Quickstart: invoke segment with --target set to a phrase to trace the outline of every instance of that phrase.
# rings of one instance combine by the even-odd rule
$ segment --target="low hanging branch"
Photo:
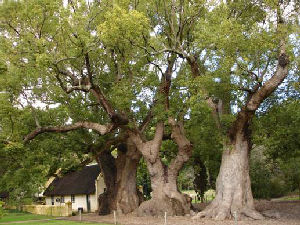
[[[48,127],[39,127],[24,137],[24,141],[25,143],[33,139],[40,134],[48,132],[57,133],[62,133],[71,131],[82,128],[89,129],[91,129],[97,132],[102,135],[104,135],[108,133],[114,129],[116,127],[112,124],[104,125],[102,125],[98,123],[88,122],[82,121],[84,122],[77,122],[71,125],[62,126],[52,127],[46,126]]]

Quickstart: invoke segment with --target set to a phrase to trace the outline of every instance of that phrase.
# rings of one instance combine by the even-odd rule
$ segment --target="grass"
[[[281,199],[281,200],[288,201],[295,201],[300,200],[300,197],[298,196],[286,196],[282,198]]]
[[[204,202],[210,202],[214,199],[215,195],[215,191],[211,189],[207,191],[206,191],[204,195],[204,200],[205,198]],[[197,194],[196,193],[194,190],[183,190],[182,193],[187,194],[191,197],[192,197],[192,203],[200,203],[201,201],[196,199]]]
[[[20,212],[16,210],[5,210],[5,214],[4,217],[0,218],[0,223],[9,222],[21,221],[34,220],[48,219],[53,218],[53,217],[42,215],[37,215],[24,212]]]
[[[276,201],[299,201],[300,199],[300,195],[299,197],[298,189],[297,191],[291,192],[287,194],[284,196],[278,198],[274,198],[271,200]]]
[[[33,221],[22,223],[9,223],[9,225],[53,225],[51,224],[56,225],[107,225],[109,224],[97,223],[80,222],[70,221],[56,220],[53,220],[49,221],[37,221],[31,222]]]
[[[17,211],[18,210],[5,210],[5,214],[4,217],[0,218],[0,225],[2,224],[17,225],[64,225],[84,225],[82,224],[91,225],[107,225],[109,224],[97,223],[79,222],[73,221],[55,220],[54,221],[55,217],[40,215]],[[50,219],[51,220],[46,220],[46,219]],[[33,221],[33,220],[37,220],[38,221]],[[41,220],[45,220],[46,221],[41,221]]]

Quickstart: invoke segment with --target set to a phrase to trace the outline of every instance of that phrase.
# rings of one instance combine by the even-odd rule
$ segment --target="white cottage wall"
[[[75,195],[75,201],[76,202],[72,203],[72,211],[74,212],[78,212],[78,208],[83,208],[84,212],[87,212],[87,202],[86,195]],[[98,202],[95,194],[91,194],[90,196],[90,200],[91,212],[95,212],[98,208],[97,202]],[[67,202],[71,202],[71,195],[66,195],[65,197],[64,195],[65,203],[56,202],[56,199],[62,197],[60,196],[54,196],[54,205],[57,206],[63,205]],[[51,197],[46,197],[46,205],[52,205],[52,202]]]
[[[106,187],[105,183],[104,182],[103,175],[100,173],[97,178],[96,178],[94,183],[95,187],[95,193],[89,195],[90,203],[90,212],[94,212],[98,210],[98,196],[104,192]],[[72,203],[72,211],[74,212],[78,212],[78,208],[83,208],[84,212],[87,212],[87,195],[85,194],[77,194],[79,195],[75,195],[75,202]],[[56,200],[61,198],[61,196],[54,195],[54,205],[57,206],[63,205],[68,202],[71,202],[71,195],[65,195],[64,198],[64,203],[58,202]],[[51,196],[46,196],[46,205],[52,205],[52,201]]]
[[[46,197],[45,201],[46,199],[46,205],[52,205],[51,202],[51,197]]]
[[[86,195],[75,195],[75,201],[76,202],[72,203],[72,211],[76,211],[77,213],[78,209],[79,208],[83,208],[83,211],[86,212],[87,212],[87,206]]]

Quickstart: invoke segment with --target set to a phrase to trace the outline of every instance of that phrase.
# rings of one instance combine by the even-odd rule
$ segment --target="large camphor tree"
[[[237,33],[233,34],[240,37],[239,44],[233,49],[234,59],[233,63],[229,69],[228,76],[231,76],[229,84],[236,86],[236,101],[240,103],[238,106],[238,110],[226,130],[223,146],[224,147],[221,166],[216,185],[216,197],[213,201],[204,211],[199,213],[197,217],[205,216],[220,219],[230,218],[233,216],[240,218],[244,216],[256,219],[264,218],[255,210],[251,188],[251,183],[249,175],[249,158],[251,147],[251,121],[257,111],[262,103],[283,81],[288,75],[289,67],[295,69],[289,62],[293,57],[293,51],[289,50],[292,44],[289,38],[291,23],[286,16],[290,6],[294,10],[290,2],[274,1],[273,4],[260,6],[260,13],[266,15],[265,19],[268,27],[267,31],[263,29],[263,24],[255,22],[250,29],[240,30],[241,34],[246,36],[244,38]],[[220,121],[223,115],[229,112],[219,107],[222,100],[226,105],[226,100],[219,96],[218,102],[213,109],[217,115],[216,119]],[[239,19],[233,25],[232,29],[239,27]],[[223,129],[221,122],[217,122],[219,128]],[[275,22],[268,20],[271,17],[276,18]],[[243,38],[247,47],[243,49]],[[258,5],[253,4],[254,10]],[[232,46],[235,43],[229,42]],[[222,85],[222,77],[220,82]]]
[[[38,135],[47,132],[66,132],[82,128],[95,131],[101,135],[95,135],[96,142],[109,143],[92,149],[104,173],[115,174],[116,180],[110,183],[106,178],[107,186],[112,188],[100,198],[107,199],[108,213],[114,208],[126,213],[136,209],[139,203],[134,180],[127,179],[139,157],[143,156],[150,174],[152,191],[152,199],[141,204],[138,215],[161,215],[167,208],[168,214],[179,215],[189,213],[190,201],[177,190],[177,173],[192,154],[192,146],[185,133],[184,121],[198,109],[193,103],[207,102],[223,140],[224,149],[222,163],[217,183],[217,196],[209,207],[198,215],[221,219],[230,218],[233,214],[244,215],[254,218],[263,218],[254,209],[249,176],[248,159],[251,147],[250,122],[260,105],[286,77],[293,58],[290,35],[296,22],[291,20],[298,5],[293,1],[205,1],[166,0],[162,1],[92,1],[69,1],[64,6],[62,1],[32,1],[5,1],[1,8],[1,70],[5,71],[5,92],[13,96],[14,105],[19,105],[21,93],[27,93],[34,101],[56,103],[56,109],[66,113],[63,121],[54,120],[46,125],[34,114],[35,108],[31,107],[37,128],[25,137],[25,141],[30,141]],[[176,144],[178,151],[168,166],[159,153],[165,138],[170,139]],[[119,146],[116,161],[110,156],[111,146]],[[126,144],[128,164],[119,163]],[[105,157],[112,162],[108,168],[103,161]],[[127,184],[133,191],[124,191]],[[118,177],[125,178],[118,185]]]
[[[70,1],[64,6],[62,1],[34,1],[5,1],[1,7],[1,50],[4,82],[3,92],[11,97],[12,106],[18,107],[24,99],[23,95],[27,96],[25,106],[31,109],[36,127],[23,139],[26,143],[43,134],[52,133],[63,133],[80,129],[95,131],[90,149],[100,164],[107,187],[106,193],[100,196],[101,203],[99,213],[104,214],[116,210],[126,214],[137,208],[140,202],[136,188],[135,175],[138,162],[142,154],[145,158],[152,180],[153,200],[145,204],[139,212],[143,214],[159,215],[167,209],[169,214],[178,215],[189,213],[190,207],[190,199],[180,193],[177,188],[177,174],[191,154],[191,145],[184,135],[183,118],[184,112],[175,117],[178,107],[178,90],[170,91],[172,77],[177,58],[176,54],[164,53],[155,57],[149,55],[146,49],[138,47],[146,44],[149,49],[148,42],[158,42],[150,34],[149,21],[144,14],[133,9],[135,4],[125,1],[120,1],[115,5],[108,1],[94,2]],[[178,153],[169,166],[164,164],[158,154],[165,134],[178,145]],[[63,114],[63,119],[44,122],[36,112],[36,107],[45,104],[44,110],[49,110],[49,105],[53,105],[54,109]],[[115,160],[110,153],[112,146],[118,147],[118,156]],[[171,93],[174,95],[172,104],[169,104]],[[169,127],[169,132],[165,132],[165,125]],[[156,127],[153,139],[152,127]],[[146,136],[153,140],[146,141]],[[156,204],[158,199],[163,204]]]
[[[190,213],[190,199],[178,191],[177,182],[177,176],[184,163],[188,160],[192,152],[192,146],[190,142],[186,137],[184,130],[184,120],[185,108],[184,97],[181,101],[180,97],[179,85],[173,85],[172,81],[177,78],[174,75],[175,68],[180,66],[177,61],[177,55],[173,53],[165,52],[155,55],[151,55],[151,49],[155,46],[160,46],[169,40],[163,40],[163,33],[156,31],[157,21],[152,18],[141,17],[140,20],[144,19],[147,23],[149,27],[148,33],[143,34],[142,41],[137,42],[133,39],[137,37],[130,36],[121,41],[110,30],[115,29],[119,35],[125,35],[124,27],[128,14],[132,17],[134,13],[142,15],[145,14],[134,10],[123,9],[116,7],[111,10],[106,18],[106,21],[99,26],[99,33],[108,46],[119,49],[123,49],[125,44],[137,49],[144,55],[145,59],[144,65],[148,70],[148,75],[144,74],[142,79],[151,84],[150,89],[146,82],[141,84],[143,97],[137,91],[136,101],[141,99],[151,107],[145,108],[149,111],[146,115],[141,125],[137,125],[138,118],[138,114],[132,114],[133,118],[130,122],[129,126],[122,126],[122,129],[128,132],[130,138],[142,155],[147,165],[151,180],[152,196],[150,200],[143,202],[137,211],[138,215],[163,215],[166,210],[169,215],[182,215]],[[172,139],[178,148],[178,151],[168,166],[164,163],[160,153],[164,138]],[[140,5],[128,4],[146,13],[145,1]],[[135,85],[139,85],[139,74],[134,74],[131,79],[135,79]],[[132,105],[135,111],[141,111],[144,107]],[[151,132],[151,127],[155,128],[155,133]],[[178,115],[177,110],[183,110]],[[150,124],[150,130],[145,128]],[[126,30],[132,32],[130,27]],[[128,71],[130,76],[132,76],[131,71]],[[122,16],[123,12],[125,19]]]
[[[257,219],[263,218],[254,208],[249,171],[249,158],[251,147],[251,121],[262,103],[283,81],[288,75],[289,68],[293,73],[297,70],[295,58],[297,42],[297,34],[299,2],[295,1],[242,1],[208,2],[176,1],[166,1],[153,3],[157,8],[156,12],[163,23],[158,26],[169,42],[160,49],[153,49],[152,54],[163,52],[175,53],[189,65],[192,83],[188,86],[192,101],[199,98],[206,102],[212,113],[216,123],[216,127],[223,136],[223,153],[222,162],[216,185],[216,197],[210,205],[196,217],[209,217],[220,219],[245,216]]]
[[[178,150],[175,156],[171,161],[169,165],[166,165],[161,158],[160,153],[165,132],[165,125],[162,117],[157,122],[154,138],[150,140],[145,139],[142,133],[134,129],[129,130],[129,136],[142,154],[147,165],[150,176],[152,192],[151,195],[151,199],[142,203],[138,210],[138,215],[163,215],[165,211],[170,215],[184,215],[190,213],[191,199],[187,196],[179,192],[177,184],[177,177],[185,162],[187,162],[191,156],[192,152],[192,145],[185,135],[184,123],[184,119],[180,113],[177,119],[175,119],[170,111],[170,103],[169,103],[172,72],[175,59],[171,54],[166,71],[162,74],[161,85],[158,94],[163,96],[162,99],[155,100],[155,102],[163,101],[164,108],[162,108],[167,114],[167,124],[169,128],[170,138],[176,143]]]
[[[230,218],[234,216],[240,218],[244,216],[256,219],[264,218],[255,209],[251,189],[251,183],[249,175],[249,158],[251,147],[251,121],[262,102],[279,86],[288,75],[288,70],[290,62],[288,54],[292,59],[293,52],[287,50],[290,43],[289,36],[288,20],[283,15],[288,4],[280,2],[275,2],[269,5],[265,4],[259,5],[248,3],[249,11],[256,12],[266,20],[268,32],[264,29],[263,24],[256,20],[248,25],[240,23],[247,18],[246,12],[238,7],[244,6],[232,3],[225,6],[220,5],[220,9],[215,9],[219,14],[222,21],[218,20],[224,30],[229,28],[232,31],[224,32],[225,36],[216,37],[216,52],[219,52],[219,57],[225,57],[218,62],[222,67],[215,72],[219,75],[214,76],[217,82],[216,87],[225,90],[227,81],[232,88],[228,88],[232,97],[226,98],[226,94],[222,96],[222,93],[215,92],[213,96],[206,92],[209,106],[211,107],[215,117],[217,126],[224,134],[222,163],[216,184],[216,196],[212,203],[203,211],[198,214],[197,217],[210,217],[222,220],[226,218]],[[196,72],[201,70],[196,60],[194,63],[190,63],[192,70]],[[227,115],[231,115],[231,122],[226,126],[221,122]],[[236,109],[229,109],[233,99],[237,102]],[[269,17],[277,18],[272,24]],[[233,22],[230,17],[235,17]],[[227,41],[226,45],[223,41]],[[251,17],[247,20],[250,21]]]
[[[131,93],[126,90],[129,83],[128,76],[121,84],[122,70],[139,70],[139,65],[120,69],[116,67],[125,66],[127,58],[122,56],[118,59],[113,49],[106,49],[100,41],[97,32],[97,27],[105,17],[105,10],[112,7],[109,2],[96,2],[89,4],[84,1],[71,1],[65,6],[62,1],[6,1],[0,5],[1,15],[1,96],[9,102],[12,107],[23,107],[30,111],[33,119],[31,124],[32,132],[28,132],[24,139],[25,144],[43,133],[63,133],[80,129],[93,130],[96,134],[91,135],[89,142],[86,135],[81,135],[82,143],[86,143],[88,152],[92,152],[102,168],[107,185],[106,193],[102,196],[105,207],[100,207],[100,215],[116,210],[127,213],[137,208],[140,202],[135,181],[135,174],[140,154],[135,152],[134,147],[128,147],[125,135],[119,135],[117,127],[128,123],[128,119],[119,111],[115,110],[104,94],[108,92],[112,102],[117,102],[126,108],[128,104],[126,100]],[[114,163],[109,164],[105,160],[101,165],[103,151],[112,151],[111,145],[117,147],[121,143],[126,145],[118,156]],[[49,118],[43,118],[39,112],[40,108],[43,111],[49,111]],[[105,169],[109,165],[112,173]],[[122,95],[122,102],[117,98]],[[109,185],[110,178],[114,185]],[[4,144],[9,143],[8,139]]]

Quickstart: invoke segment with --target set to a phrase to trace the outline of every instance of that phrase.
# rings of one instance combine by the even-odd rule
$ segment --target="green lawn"
[[[0,218],[0,223],[7,222],[21,221],[34,220],[48,219],[53,218],[53,217],[41,215],[37,215],[24,212],[20,212],[15,210],[6,210],[5,212],[5,216],[2,218]]]
[[[210,189],[205,192],[204,197],[205,201],[203,202],[210,202],[214,199],[215,195],[215,190]],[[197,195],[195,191],[193,190],[183,190],[182,193],[187,194],[192,198],[192,203],[198,203],[202,202],[200,200],[196,200],[196,198],[195,198]]]
[[[10,223],[9,225],[53,225],[51,224],[58,225],[108,225],[110,224],[96,223],[80,222],[68,221],[56,220],[52,220],[50,221],[37,221],[33,222],[17,223]],[[7,225],[9,224],[5,224]]]
[[[109,224],[96,223],[76,222],[72,221],[54,220],[42,221],[38,221],[39,220],[52,219],[56,219],[53,217],[33,214],[22,212],[21,212],[14,210],[9,210],[5,211],[5,216],[2,218],[0,218],[0,225],[2,224],[17,225],[52,225],[50,224],[59,225],[80,225],[84,224],[89,225],[107,225]],[[25,221],[21,223],[20,222],[20,221]],[[33,220],[37,220],[37,221],[31,221]],[[14,223],[14,222],[18,222],[19,223]]]
[[[300,200],[300,197],[295,195],[293,196],[285,196],[281,198],[280,198],[277,200],[284,201],[296,201]]]

